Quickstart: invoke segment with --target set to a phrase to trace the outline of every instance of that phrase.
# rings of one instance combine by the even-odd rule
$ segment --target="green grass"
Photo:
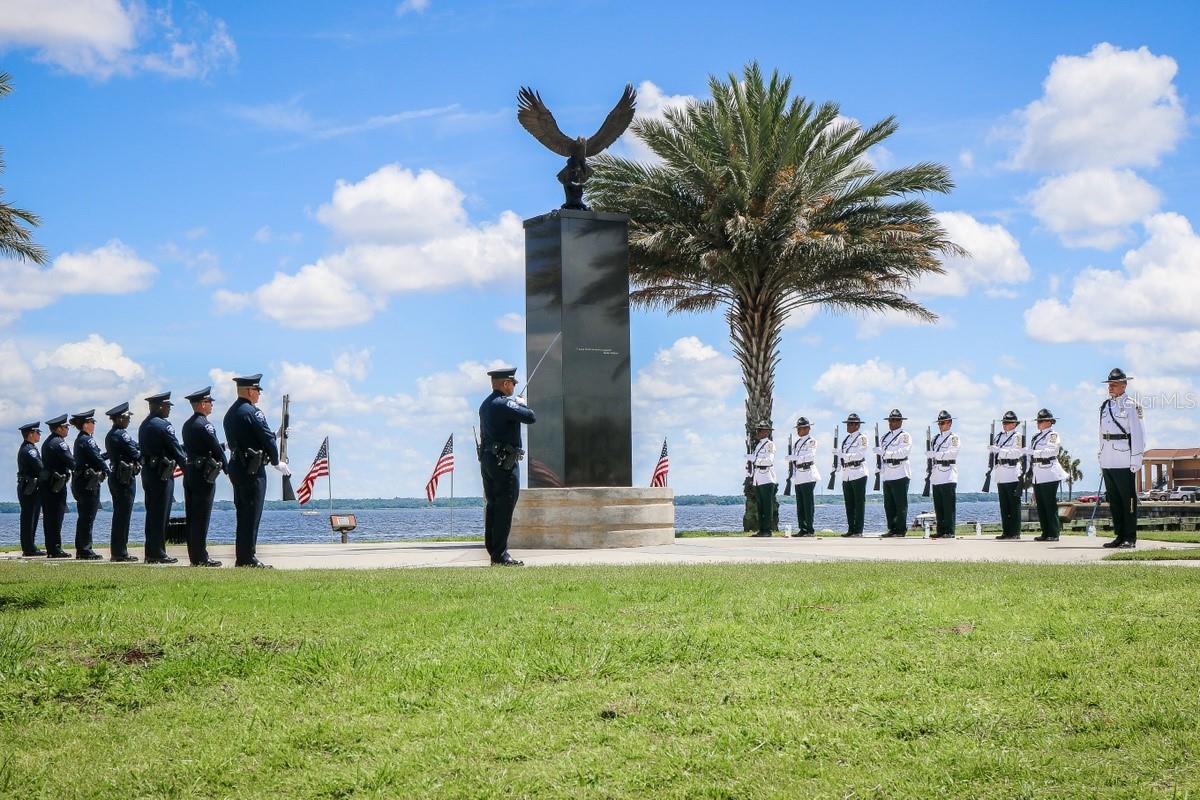
[[[1126,550],[1113,553],[1105,557],[1105,560],[1114,561],[1162,561],[1185,560],[1200,560],[1200,548],[1191,548],[1175,549],[1158,548],[1154,549]]]
[[[1055,567],[1001,564],[844,564],[273,572],[206,571],[99,565],[0,564],[0,796],[25,798],[594,797],[721,798],[795,797],[1102,798],[1200,796],[1200,707],[1197,703],[1200,591],[1193,572],[1129,565]]]

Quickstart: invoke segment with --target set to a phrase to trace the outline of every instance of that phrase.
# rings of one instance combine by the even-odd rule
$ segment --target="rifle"
[[[990,488],[993,470],[997,460],[997,454],[993,452],[989,453],[988,467],[985,476],[985,481],[981,491],[985,493],[990,492]],[[989,446],[995,446],[996,437],[995,428],[995,420],[992,420],[991,427],[991,432],[989,438]]]
[[[478,435],[476,430],[473,425],[473,434],[477,456],[478,461],[482,462],[482,450]]]
[[[744,491],[748,497],[753,493],[753,463],[754,441],[752,437],[748,437],[748,441],[746,465],[746,474],[744,480]]]
[[[832,491],[835,485],[836,474],[839,463],[839,452],[840,446],[839,442],[840,436],[840,427],[835,425],[835,434],[833,444],[833,460],[830,477],[827,486],[827,491]]]
[[[287,450],[288,432],[290,421],[290,400],[289,395],[285,394],[282,399],[282,422],[279,439],[279,455],[281,461],[287,463]],[[291,482],[290,476],[284,475],[282,479],[281,499],[285,501],[295,501],[296,497]]]
[[[787,479],[785,485],[784,495],[787,496],[791,495],[795,467],[795,463],[792,460],[793,436],[789,433],[788,448],[788,454],[789,462]]]
[[[1032,463],[1028,455],[1022,455],[1021,464],[1021,479],[1023,500],[1027,499],[1027,481],[1031,478],[1032,470]],[[1022,448],[1026,448],[1027,436],[1027,421],[1022,422],[1021,444]]]
[[[931,486],[931,478],[933,466],[933,456],[927,454],[927,468],[922,497],[926,497],[930,496]],[[926,448],[927,452],[931,452],[932,448],[931,430],[930,426],[927,426],[926,437]]]
[[[876,461],[876,472],[873,487],[873,491],[879,491],[880,487],[882,464],[882,454],[877,454]],[[874,445],[877,450],[880,445],[880,441],[878,423],[875,423],[874,436]]]

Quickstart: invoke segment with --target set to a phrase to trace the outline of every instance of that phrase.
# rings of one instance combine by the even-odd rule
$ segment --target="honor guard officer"
[[[100,486],[111,472],[94,440],[95,422],[94,409],[72,415],[69,422],[79,431],[74,443],[74,457],[76,465],[71,482],[71,490],[77,505],[77,517],[75,539],[76,558],[80,560],[101,560],[102,556],[92,550],[93,525],[100,506]]]
[[[168,555],[165,544],[165,534],[173,503],[174,471],[177,466],[182,468],[187,458],[168,419],[172,405],[168,391],[145,398],[149,405],[149,414],[139,427],[138,442],[143,455],[145,467],[141,474],[145,503],[145,562],[149,564],[175,564],[179,559]]]
[[[1002,431],[988,449],[996,456],[993,475],[997,485],[1002,531],[997,540],[1016,540],[1020,538],[1021,525],[1022,457],[1025,453],[1023,436],[1016,431],[1019,421],[1016,414],[1010,410],[1005,413],[1001,421]]]
[[[261,374],[233,378],[237,387],[237,399],[224,416],[223,426],[230,453],[228,472],[233,487],[236,512],[236,566],[245,567],[270,568],[256,558],[257,537],[266,491],[265,467],[269,463],[284,475],[291,475],[287,462],[280,462],[275,433],[270,428],[264,414],[255,404],[261,395]]]
[[[105,412],[113,424],[105,439],[106,452],[111,471],[107,482],[113,505],[110,541],[110,561],[122,563],[138,562],[138,557],[128,554],[128,538],[131,516],[136,493],[136,478],[142,467],[142,455],[139,447],[127,430],[131,420],[128,402],[124,402]]]
[[[480,406],[480,461],[485,501],[485,545],[492,565],[520,566],[524,563],[512,558],[506,549],[512,516],[519,494],[519,461],[523,455],[520,424],[535,424],[536,416],[522,398],[513,396],[517,382],[514,367],[488,371],[493,390]]]
[[[893,409],[887,418],[889,430],[882,438],[876,452],[882,459],[881,477],[887,527],[883,537],[906,537],[908,490],[911,476],[909,459],[912,443],[910,435],[902,429],[902,422],[906,419],[898,409]]]
[[[932,460],[932,468],[930,481],[937,529],[931,538],[955,538],[956,510],[956,487],[958,478],[957,457],[960,447],[960,437],[951,430],[953,419],[948,411],[941,410],[937,418],[938,434],[934,437],[926,457]]]
[[[1142,406],[1125,393],[1129,377],[1119,368],[1113,368],[1107,379],[1109,397],[1100,407],[1100,443],[1099,460],[1114,529],[1114,539],[1103,546],[1111,548],[1135,548],[1137,535],[1137,498],[1135,486],[1135,476],[1142,467],[1145,438]]]
[[[19,429],[22,435],[22,442],[17,453],[17,492],[20,508],[20,540],[23,557],[46,556],[46,552],[36,547],[35,540],[41,509],[41,499],[39,491],[39,482],[44,469],[42,458],[36,447],[41,435],[40,422],[34,421],[22,425]]]
[[[814,492],[816,484],[820,477],[815,461],[817,456],[817,440],[811,436],[811,424],[806,417],[801,416],[796,423],[797,438],[788,457],[788,461],[794,465],[793,484],[794,482],[798,524],[797,536],[815,536],[813,523],[814,511]]]
[[[769,419],[757,423],[755,434],[757,440],[752,451],[745,456],[755,494],[758,513],[758,532],[753,536],[760,537],[771,537],[777,487],[777,479],[774,467],[776,449],[770,435],[773,429]]]
[[[867,460],[869,448],[866,436],[860,431],[862,423],[861,418],[855,413],[850,413],[844,422],[847,427],[847,433],[839,445],[839,463],[842,480],[842,488],[847,520],[847,531],[843,537],[859,537],[863,536],[866,485],[870,470]]]
[[[1029,456],[1037,511],[1042,532],[1034,541],[1059,541],[1060,525],[1057,508],[1057,498],[1060,481],[1067,476],[1058,458],[1061,447],[1060,435],[1052,429],[1057,420],[1048,409],[1042,408],[1036,416],[1037,431],[1031,438],[1025,453]]]
[[[67,414],[46,421],[51,434],[42,445],[43,472],[39,484],[48,558],[71,558],[70,554],[63,550],[61,542],[62,523],[67,509],[67,486],[75,466],[71,449],[64,438],[68,431]]]
[[[215,428],[208,419],[213,409],[211,385],[186,396],[194,412],[182,427],[183,444],[188,457],[184,475],[184,490],[187,519],[187,544],[190,563],[194,566],[219,567],[222,562],[209,558],[206,543],[217,477],[227,470],[228,464],[224,449],[217,436]]]

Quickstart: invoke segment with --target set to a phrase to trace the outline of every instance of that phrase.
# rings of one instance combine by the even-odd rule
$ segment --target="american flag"
[[[667,477],[669,470],[669,462],[666,438],[664,440],[660,457],[655,467],[650,484],[651,487],[663,487],[667,485]]]
[[[432,475],[425,488],[427,500],[432,503],[436,495],[439,478],[443,475],[452,472],[454,468],[453,441],[453,434],[451,434],[446,443],[434,467]]]
[[[307,504],[311,498],[312,490],[317,478],[329,476],[328,437],[326,437],[323,442],[313,463],[308,472],[304,477],[299,487],[296,491],[297,499],[300,504]]]

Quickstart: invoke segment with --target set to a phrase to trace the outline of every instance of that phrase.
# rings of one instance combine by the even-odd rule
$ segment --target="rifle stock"
[[[1032,473],[1032,464],[1028,455],[1022,455],[1021,464],[1021,485],[1023,500],[1027,494],[1027,485]],[[1022,421],[1021,445],[1023,449],[1027,446],[1027,421]]]
[[[784,495],[787,496],[791,495],[793,483],[795,464],[792,460],[793,437],[789,433],[788,448],[788,473],[785,485]]]
[[[924,497],[930,496],[931,488],[931,479],[933,464],[933,457],[927,454],[927,468],[922,495]],[[931,430],[927,425],[926,440],[925,439],[927,453],[931,451],[932,447]]]
[[[290,397],[285,394],[282,400],[282,424],[279,438],[280,444],[279,449],[281,461],[287,462],[287,454],[288,432],[290,421]],[[281,499],[285,501],[293,501],[297,499],[293,489],[290,476],[282,476]]]
[[[997,454],[993,452],[989,453],[988,467],[985,476],[985,480],[982,489],[984,493],[990,492],[990,488],[993,472],[997,459]],[[995,419],[991,424],[991,432],[989,438],[989,446],[995,446],[996,437],[995,430]]]
[[[833,451],[832,464],[830,476],[827,486],[827,491],[832,491],[835,485],[836,475],[839,462],[839,449],[840,427],[835,425],[835,433],[833,443]]]
[[[882,464],[882,454],[877,453],[876,458],[876,471],[873,486],[873,491],[879,491],[880,487]],[[874,436],[874,446],[878,449],[880,445],[880,441],[878,423],[875,423]]]

